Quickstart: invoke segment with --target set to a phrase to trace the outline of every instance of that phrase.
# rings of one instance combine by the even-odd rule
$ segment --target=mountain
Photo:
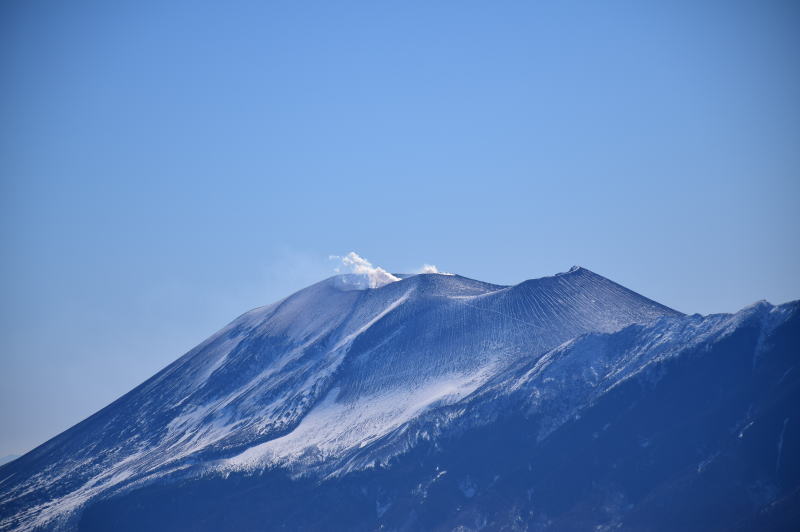
[[[800,521],[800,463],[796,452],[800,430],[794,407],[800,398],[798,301],[775,307],[763,301],[732,315],[687,316],[652,301],[582,267],[512,286],[500,286],[447,274],[394,275],[397,280],[372,289],[352,274],[327,279],[276,303],[246,313],[134,390],[74,427],[0,469],[0,530],[574,530],[619,528],[633,530],[794,529]]]
[[[10,462],[19,457],[19,455],[10,454],[12,455],[8,455],[1,457],[0,458],[0,465]]]

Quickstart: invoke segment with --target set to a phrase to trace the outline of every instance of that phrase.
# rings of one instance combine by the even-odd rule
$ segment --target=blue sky
[[[271,2],[44,2],[11,0],[0,6],[0,181],[2,262],[0,266],[0,455],[29,450],[120,396],[245,310],[271,302],[334,272],[328,255],[356,251],[391,271],[410,271],[427,263],[480,280],[508,284],[565,270],[578,263],[683,312],[734,311],[760,298],[777,303],[800,297],[800,31],[800,3],[779,1]]]

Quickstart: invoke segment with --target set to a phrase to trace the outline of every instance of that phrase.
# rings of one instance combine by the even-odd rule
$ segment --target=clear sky
[[[558,272],[578,263],[685,313],[734,311],[760,298],[780,303],[800,296],[800,3],[792,0],[541,1],[370,1],[136,2],[7,0],[0,5],[0,291],[0,455],[26,451],[109,403],[244,311],[275,300],[334,272],[328,255],[356,251],[391,271],[409,271],[426,264],[503,285]]]

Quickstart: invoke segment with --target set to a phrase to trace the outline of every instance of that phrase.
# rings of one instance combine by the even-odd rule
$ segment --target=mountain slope
[[[127,515],[122,500],[140,505],[151,495],[186,483],[207,494],[206,509],[214,509],[210,499],[226,500],[240,485],[281,500],[272,490],[285,480],[288,494],[311,482],[307,495],[325,497],[315,482],[333,487],[370,473],[384,475],[425,448],[522,415],[521,427],[535,421],[535,446],[547,444],[575,416],[624,384],[701,345],[712,346],[752,321],[745,316],[758,315],[758,341],[752,352],[761,353],[775,328],[794,317],[794,307],[773,308],[763,303],[733,316],[683,316],[580,267],[568,272],[506,288],[452,275],[431,274],[411,276],[367,291],[352,277],[338,276],[309,287],[277,303],[248,312],[115,403],[0,470],[0,529],[102,529],[113,515]],[[377,516],[373,509],[358,525],[373,529],[383,514],[390,518],[388,507]],[[264,529],[282,521],[289,527],[306,526],[274,512]],[[189,518],[187,529],[205,528]],[[428,528],[424,519],[408,526]],[[183,490],[169,495],[181,500]],[[390,527],[403,528],[395,519]]]
[[[436,408],[360,451],[355,459],[381,456],[381,450],[402,445],[406,450],[380,465],[321,480],[307,477],[293,478],[282,468],[199,478],[179,477],[159,486],[130,491],[89,506],[80,523],[80,530],[139,530],[147,528],[175,530],[606,530],[796,530],[800,505],[800,427],[795,414],[800,395],[800,374],[797,370],[800,339],[800,303],[777,307],[761,303],[733,315],[667,318],[645,326],[635,325],[611,334],[588,334],[555,349],[537,361],[520,362],[457,403]]]

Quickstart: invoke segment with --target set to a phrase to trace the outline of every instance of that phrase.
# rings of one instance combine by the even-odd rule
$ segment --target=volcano
[[[574,267],[566,272],[508,287],[448,274],[389,275],[391,281],[377,286],[352,273],[326,279],[273,304],[247,312],[126,395],[38,448],[0,467],[0,530],[590,530],[795,530],[800,524],[800,370],[800,301],[775,306],[762,301],[733,314],[683,315],[584,268]]]

